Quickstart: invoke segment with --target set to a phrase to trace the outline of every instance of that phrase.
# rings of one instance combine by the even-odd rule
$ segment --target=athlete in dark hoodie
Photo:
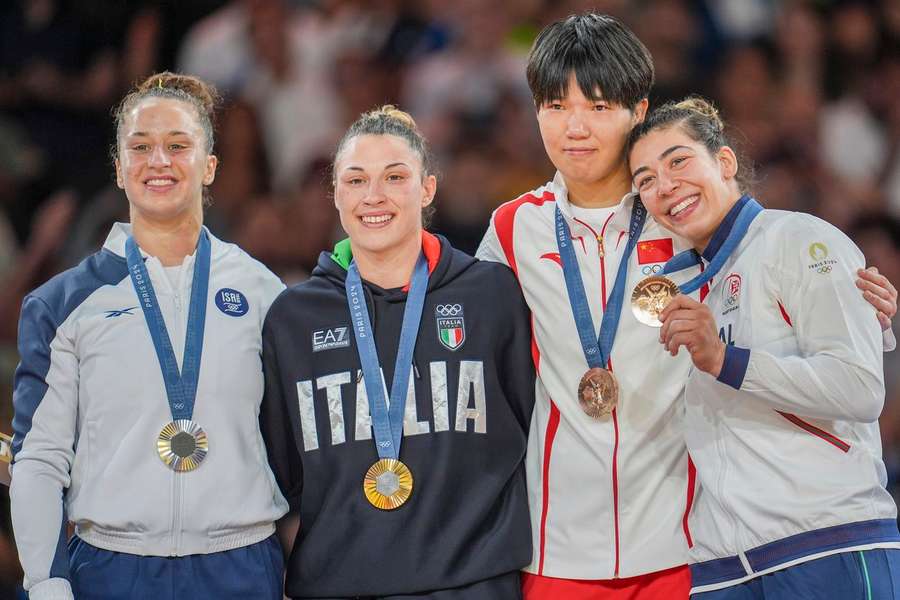
[[[511,270],[498,264],[477,261],[423,229],[423,212],[428,212],[437,187],[427,148],[411,117],[390,106],[366,114],[350,127],[337,149],[334,166],[335,204],[348,237],[330,253],[323,253],[310,279],[285,291],[270,308],[262,334],[266,388],[260,418],[270,462],[280,488],[300,522],[287,562],[286,593],[293,598],[392,598],[442,600],[504,600],[521,598],[518,570],[531,560],[531,542],[523,464],[534,399],[530,316]]]

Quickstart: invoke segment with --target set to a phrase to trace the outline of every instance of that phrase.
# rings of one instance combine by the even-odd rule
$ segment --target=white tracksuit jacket
[[[633,287],[649,274],[658,272],[665,260],[688,246],[648,217],[639,240],[668,249],[667,256],[636,249],[630,258],[624,306],[611,355],[612,369],[620,385],[620,405],[608,419],[594,420],[581,411],[575,391],[587,367],[571,310],[558,254],[554,222],[555,208],[558,204],[571,230],[595,328],[599,330],[604,308],[626,245],[634,195],[627,195],[607,222],[590,224],[574,218],[560,174],[552,182],[496,209],[477,257],[501,262],[513,268],[533,315],[534,357],[538,370],[536,406],[530,432],[526,466],[535,558],[526,571],[552,577],[583,579],[607,579],[636,576],[687,563],[688,533],[685,519],[694,490],[683,438],[681,393],[691,364],[686,352],[672,359],[658,340],[659,330],[639,323],[631,313],[629,301]],[[602,256],[598,236],[604,240]],[[697,267],[683,273],[700,273]]]
[[[721,338],[729,344],[720,380],[694,369],[686,386],[686,442],[701,482],[689,525],[695,542],[690,554],[692,565],[694,592],[716,589],[794,564],[836,552],[875,547],[900,547],[894,501],[885,489],[886,477],[877,420],[883,405],[882,337],[872,310],[854,284],[856,269],[864,266],[864,256],[847,237],[828,223],[806,214],[766,209],[754,220],[741,244],[716,277],[705,301],[715,317]],[[730,557],[733,569],[726,568],[729,561],[705,562]]]
[[[141,555],[174,556],[222,551],[256,543],[274,533],[273,522],[288,510],[268,466],[257,420],[263,388],[261,364],[261,327],[270,304],[284,287],[277,277],[233,244],[224,243],[211,235],[211,269],[203,351],[193,418],[209,435],[209,455],[195,472],[175,473],[162,462],[156,451],[157,434],[172,419],[159,362],[126,265],[123,248],[131,226],[115,224],[102,250],[34,291],[23,302],[19,333],[20,364],[15,377],[14,457],[11,488],[12,518],[27,589],[32,600],[71,598],[65,542],[66,520],[74,522],[77,535],[98,548]],[[145,260],[180,367],[182,359],[194,260],[193,255],[186,258],[175,290],[158,259]]]

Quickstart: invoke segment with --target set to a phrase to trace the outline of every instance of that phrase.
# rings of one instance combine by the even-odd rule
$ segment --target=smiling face
[[[602,195],[610,184],[627,187],[628,175],[623,153],[627,137],[633,127],[643,119],[647,106],[647,99],[640,101],[633,110],[604,100],[592,100],[583,94],[574,72],[570,74],[567,92],[564,98],[548,100],[538,108],[537,118],[541,135],[548,157],[563,176],[573,201],[579,204],[585,204],[597,200],[596,195]],[[608,198],[616,203],[622,198],[618,191],[609,190],[618,197]]]
[[[335,162],[335,203],[343,228],[350,238],[356,256],[360,251],[375,255],[408,247],[418,253],[422,228],[422,209],[432,202],[436,189],[436,177],[423,173],[422,159],[403,138],[393,135],[379,135],[363,134],[347,140]]]
[[[202,222],[202,204],[203,186],[211,184],[214,178],[217,158],[208,153],[204,134],[195,108],[188,103],[177,99],[152,97],[140,101],[125,115],[120,132],[116,165],[117,185],[124,190],[129,201],[132,221],[145,220],[160,222],[172,222],[191,217]]]
[[[630,154],[633,183],[648,211],[663,226],[688,240],[699,250],[705,248],[719,224],[741,195],[735,176],[738,168],[735,153],[725,145],[712,155],[704,145],[692,139],[679,124],[652,130],[635,143]]]

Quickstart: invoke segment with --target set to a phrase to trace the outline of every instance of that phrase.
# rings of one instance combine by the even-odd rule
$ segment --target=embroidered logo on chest
[[[109,310],[105,311],[105,318],[114,318],[119,317],[125,315],[133,316],[134,313],[130,312],[135,310],[140,307],[135,306],[135,307],[126,308],[117,310]]]
[[[723,310],[722,313],[724,315],[735,310],[739,307],[739,301],[740,297],[742,280],[740,275],[735,273],[730,273],[723,282],[722,293]]]
[[[215,302],[217,307],[225,314],[229,316],[238,317],[245,315],[249,309],[249,303],[243,294],[236,290],[229,288],[223,288],[215,293]]]
[[[312,332],[312,351],[315,352],[339,348],[350,347],[349,325],[327,329],[320,330]]]
[[[464,321],[463,308],[461,304],[440,304],[435,307],[435,314],[438,334],[438,338],[441,344],[449,350],[454,351],[461,347],[465,340],[465,325]]]

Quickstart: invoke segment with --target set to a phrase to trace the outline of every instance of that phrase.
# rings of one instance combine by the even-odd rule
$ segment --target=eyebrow
[[[402,167],[410,168],[406,163],[402,162],[394,162],[396,163],[391,163],[385,166],[384,169],[385,170],[399,166],[404,166]],[[350,165],[344,170],[361,171],[365,171],[364,167]]]
[[[137,131],[129,134],[128,137],[147,137],[151,135],[147,132]],[[182,135],[187,136],[191,135],[187,132],[178,130],[174,130],[167,133],[167,135],[173,136]]]
[[[686,146],[682,145],[674,145],[667,149],[658,156],[658,160],[662,160],[672,153],[680,149],[690,149]],[[632,180],[644,171],[650,170],[648,166],[640,166],[632,175]]]

